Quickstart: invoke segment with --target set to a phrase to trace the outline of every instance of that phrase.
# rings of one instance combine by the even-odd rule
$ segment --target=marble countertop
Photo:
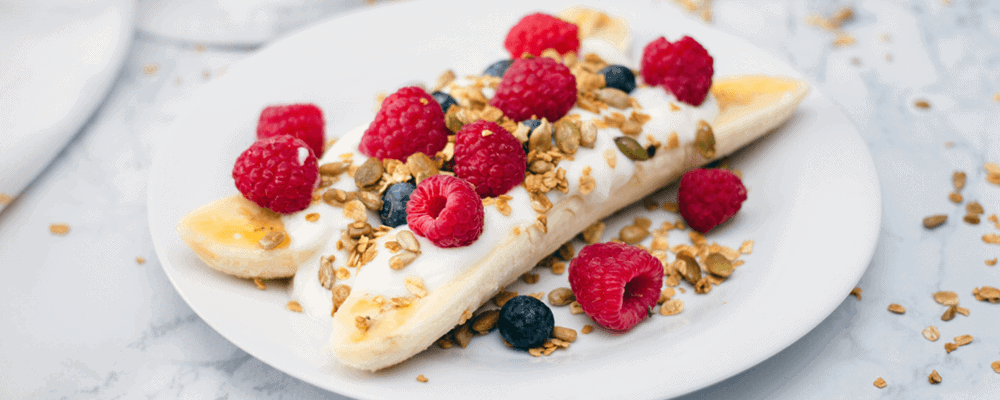
[[[920,398],[987,399],[1000,394],[1000,376],[989,364],[1000,360],[1000,305],[974,300],[972,289],[984,285],[1000,287],[1000,266],[988,266],[985,261],[1000,256],[1000,245],[983,243],[983,234],[1000,232],[985,216],[1000,212],[1000,186],[988,183],[983,164],[1000,160],[1000,3],[977,0],[933,0],[841,2],[718,0],[711,5],[713,27],[741,36],[792,64],[839,104],[859,129],[874,158],[882,188],[884,214],[876,253],[860,283],[861,299],[846,295],[842,304],[814,330],[780,353],[737,376],[686,396],[691,399]],[[7,270],[0,296],[0,398],[127,398],[312,399],[341,397],[304,383],[255,359],[216,333],[188,307],[170,284],[155,256],[146,219],[146,183],[157,129],[173,119],[177,105],[201,85],[225,73],[227,66],[254,53],[255,47],[206,46],[139,31],[116,85],[92,120],[34,183],[0,214],[0,264]],[[854,6],[855,17],[841,25],[843,46],[833,44],[839,35],[806,22],[810,14],[830,15],[843,5]],[[932,292],[952,289],[970,313],[947,322],[939,319],[946,307],[935,303]],[[962,205],[949,201],[954,170],[967,173]],[[968,201],[978,201],[987,212],[976,226],[962,221]],[[932,214],[948,214],[948,222],[935,230],[923,229],[921,219]],[[964,333],[974,336],[972,343],[947,354],[943,344]],[[929,324],[939,328],[941,339],[931,343],[920,334]],[[61,237],[48,231],[51,223],[68,223],[70,231]],[[886,310],[890,303],[902,304],[908,311],[900,316]],[[932,369],[943,377],[940,385],[927,382]],[[888,383],[882,390],[872,384],[880,376]]]

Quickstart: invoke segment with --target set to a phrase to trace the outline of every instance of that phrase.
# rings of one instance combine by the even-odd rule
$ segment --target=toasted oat
[[[426,377],[422,374],[421,374],[416,377],[416,380],[422,383],[426,383],[429,381],[427,377]]]
[[[662,207],[665,211],[674,212],[679,212],[679,207],[677,203],[675,202],[665,202],[662,206]],[[680,228],[678,229],[682,229],[684,228]],[[751,246],[752,248],[752,243]]]
[[[939,374],[936,370],[932,370],[932,372],[928,377],[929,382],[932,384],[937,384],[941,382],[942,380],[941,376]]]
[[[577,332],[573,329],[559,326],[555,326],[552,333],[552,337],[567,342],[571,343],[575,341],[577,337]]]
[[[265,282],[262,279],[258,278],[253,278],[253,281],[257,288],[257,289],[261,290],[265,290],[266,288]]]
[[[140,265],[144,264],[146,261],[146,259],[140,256],[138,256],[135,258],[135,262]]]
[[[496,306],[501,307],[508,301],[514,297],[518,296],[518,292],[509,292],[502,289],[491,299]]]
[[[856,41],[853,35],[848,34],[844,32],[839,32],[833,41],[833,45],[839,47],[845,47],[851,45],[853,45]]]
[[[996,373],[1000,373],[1000,361],[994,361],[991,365],[992,368]],[[998,101],[1000,101],[1000,94],[998,94]]]
[[[956,305],[959,303],[959,299],[957,293],[952,291],[940,291],[933,294],[934,300],[938,303],[944,305]]]
[[[420,252],[420,244],[411,231],[403,230],[398,232],[396,236],[396,240],[399,244],[401,248],[411,252],[418,253]]]
[[[424,280],[420,277],[411,275],[404,278],[404,284],[407,291],[412,294],[420,298],[425,297],[428,293],[424,285]]]
[[[856,297],[858,301],[862,300],[862,290],[860,287],[856,287],[851,290],[850,295],[852,295]]]
[[[583,240],[589,244],[593,244],[599,242],[606,226],[602,221],[597,221],[582,231],[581,233]]]
[[[617,159],[617,154],[614,150],[609,148],[604,151],[603,156],[606,162],[612,169],[615,168]]]
[[[980,301],[987,301],[991,303],[1000,303],[1000,290],[994,287],[986,286],[974,288],[973,293],[976,299]]]
[[[415,260],[418,256],[418,254],[407,250],[403,250],[403,251],[397,254],[392,256],[389,261],[390,268],[394,270],[400,270],[404,268]]]
[[[670,299],[663,303],[659,310],[660,315],[669,316],[676,315],[682,312],[684,308],[684,301],[677,299]]]
[[[575,315],[580,314],[584,312],[581,305],[576,301],[574,301],[570,303],[570,310],[571,314]]]
[[[904,307],[896,303],[893,303],[888,306],[888,310],[891,312],[898,314],[904,314],[906,311]]]
[[[922,335],[928,340],[934,342],[940,338],[940,333],[937,327],[933,326],[929,326],[922,331]]]
[[[980,217],[974,214],[968,214],[963,217],[963,220],[967,223],[971,224],[976,225],[980,223]]]
[[[584,168],[583,173],[579,180],[580,190],[580,194],[586,195],[593,191],[596,187],[596,179],[590,176],[591,168],[592,167],[588,166]]]
[[[524,282],[529,284],[533,284],[538,282],[540,278],[540,275],[536,273],[532,273],[528,272],[528,273],[523,274],[522,273],[521,278]]]
[[[640,242],[649,236],[649,230],[635,225],[630,225],[622,228],[619,233],[621,240],[627,244],[633,245]]]
[[[949,307],[948,307],[941,317],[941,320],[945,321],[949,321],[953,319],[957,311],[957,306],[953,305]]]
[[[948,196],[949,200],[957,204],[962,203],[963,199],[962,195],[956,192],[950,192]]]
[[[675,289],[668,287],[661,291],[657,304],[662,304],[671,299],[676,293]]]
[[[472,330],[482,335],[491,332],[496,326],[500,311],[496,309],[492,310],[488,310],[477,315],[473,318],[469,325]]]
[[[286,306],[287,309],[294,312],[299,312],[299,313],[303,312],[303,309],[299,302],[295,301],[289,301]]]
[[[355,325],[359,330],[363,331],[367,331],[370,327],[372,323],[370,316],[355,316]]]
[[[574,301],[575,301],[575,296],[571,289],[566,287],[561,287],[552,290],[548,295],[549,303],[553,306],[559,307],[567,305]]]
[[[367,213],[366,208],[362,202],[358,200],[352,200],[344,203],[343,215],[347,218],[356,222],[363,222],[367,220]]]
[[[973,340],[973,337],[970,335],[962,335],[954,338],[954,343],[958,346],[962,346],[970,344]]]
[[[983,241],[988,244],[1000,244],[1000,235],[990,233],[982,235],[982,239]]]
[[[62,223],[50,224],[50,233],[61,236],[65,235],[69,232],[70,228],[69,224]]]
[[[534,292],[536,293],[531,293],[526,296],[528,296],[533,297],[539,300],[541,300],[545,297],[545,293],[543,292]]]
[[[994,257],[996,258],[985,260],[985,265],[990,266],[994,266],[997,264],[998,260],[998,258]]]
[[[566,270],[566,263],[564,262],[553,262],[551,266],[551,270],[553,274],[558,275],[559,275],[563,274]]]
[[[335,286],[331,289],[332,295],[332,304],[331,317],[335,313],[351,293],[351,287],[346,285],[341,284]]]
[[[957,349],[959,347],[955,344],[950,342],[946,343],[945,343],[944,347],[946,351],[946,353],[949,353]]]
[[[332,290],[337,278],[334,267],[335,255],[330,255],[319,258],[321,266],[318,272],[318,280],[323,287],[329,290]]]
[[[594,329],[595,328],[591,325],[587,324],[588,325],[583,326],[580,332],[583,334],[590,334]],[[996,365],[1000,365],[1000,362],[996,362],[998,363],[994,363],[995,367],[996,370]]]
[[[878,377],[873,383],[874,386],[881,389],[886,387],[887,385],[886,381],[881,377]]]
[[[934,215],[923,218],[923,226],[927,229],[933,229],[938,227],[945,223],[947,219],[947,215],[944,214]]]

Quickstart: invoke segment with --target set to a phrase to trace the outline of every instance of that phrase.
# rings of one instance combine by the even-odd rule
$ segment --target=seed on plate
[[[378,158],[372,157],[365,161],[357,170],[354,175],[354,177],[357,187],[363,188],[375,185],[381,179],[384,169],[381,162]]]
[[[680,273],[684,278],[686,280],[693,285],[697,283],[701,278],[701,272],[700,267],[694,257],[685,252],[681,252],[676,255],[678,261],[681,261],[677,265]]]
[[[564,154],[572,155],[576,153],[579,147],[581,139],[581,134],[579,129],[573,122],[566,119],[563,119],[555,124],[555,139],[556,145]]]
[[[734,268],[731,262],[725,257],[718,253],[710,253],[704,260],[706,268],[711,274],[725,278],[732,274]]]
[[[906,310],[905,309],[904,307],[896,303],[893,303],[888,306],[888,310],[891,312],[898,314],[904,314]]]
[[[714,157],[716,152],[716,142],[712,128],[708,123],[703,120],[699,120],[695,141],[695,146],[699,153],[706,159],[710,159]]]
[[[569,304],[575,300],[575,296],[571,289],[565,287],[561,287],[553,290],[548,294],[548,299],[551,305],[559,307],[564,306]]]
[[[947,215],[941,214],[939,215],[935,215],[929,216],[923,219],[923,226],[927,229],[933,229],[938,227],[945,223],[947,219]]]
[[[258,241],[258,245],[265,250],[271,250],[275,248],[279,245],[284,241],[286,236],[284,232],[280,231],[272,231],[268,233]]]
[[[922,335],[928,340],[933,342],[940,338],[940,333],[937,327],[933,326],[929,326],[922,331]]]
[[[608,104],[610,106],[619,109],[625,109],[630,106],[630,102],[628,94],[621,90],[616,88],[607,87],[597,91],[597,98],[601,101]]]
[[[581,328],[581,333],[586,334],[587,334],[591,333],[594,329],[594,327],[593,326],[588,324],[588,325],[583,326],[582,330]],[[1000,362],[996,363],[996,364],[1000,364]]]
[[[635,225],[631,225],[622,228],[619,233],[621,240],[627,244],[633,245],[638,243],[645,239],[649,234],[648,229],[644,228]]]
[[[480,334],[487,334],[495,328],[499,317],[500,310],[496,309],[492,309],[481,313],[474,317],[471,323],[471,329]]]
[[[576,340],[577,336],[576,330],[569,328],[558,326],[554,326],[552,333],[552,337],[563,341],[572,343]]]

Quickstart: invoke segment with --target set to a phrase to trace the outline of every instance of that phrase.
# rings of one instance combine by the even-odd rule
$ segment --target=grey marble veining
[[[985,182],[984,162],[1000,162],[1000,102],[992,99],[1000,90],[1000,3],[987,1],[933,0],[844,2],[717,0],[713,6],[713,26],[744,38],[789,62],[817,84],[817,89],[834,98],[860,130],[873,155],[882,185],[884,216],[876,254],[860,283],[863,300],[849,297],[813,331],[772,358],[732,378],[686,396],[691,399],[821,399],[920,398],[977,399],[1000,398],[1000,374],[991,371],[989,363],[1000,360],[1000,305],[974,301],[971,288],[984,285],[1000,286],[1000,266],[985,266],[984,260],[1000,256],[1000,246],[982,243],[982,234],[996,231],[988,221],[974,226],[961,221],[965,208],[947,200],[953,170],[969,174],[964,199],[979,201],[989,214],[1000,212],[1000,187]],[[253,53],[254,48],[211,48],[139,34],[116,86],[96,116],[39,179],[0,215],[0,264],[7,270],[0,296],[0,398],[133,398],[304,399],[341,398],[275,370],[232,345],[192,312],[169,283],[154,254],[146,220],[146,183],[157,130],[173,118],[174,108],[202,84],[224,73],[229,65]],[[858,41],[852,46],[833,47],[833,34],[804,23],[807,14],[830,14],[842,5],[853,5],[857,17],[842,27]],[[970,314],[945,323],[939,318],[945,307],[935,303],[930,294],[938,290],[955,290]],[[947,224],[931,232],[920,227],[922,217],[940,213],[950,215]],[[943,344],[962,333],[974,336],[974,342],[946,355]],[[929,324],[939,327],[942,339],[929,343],[919,332]],[[66,237],[49,234],[49,223],[68,222],[72,229]],[[885,309],[892,302],[906,306],[906,315],[895,315]],[[944,382],[930,386],[926,375],[937,369]],[[889,382],[884,390],[871,385],[878,376]],[[930,102],[929,110],[914,107],[916,99]]]

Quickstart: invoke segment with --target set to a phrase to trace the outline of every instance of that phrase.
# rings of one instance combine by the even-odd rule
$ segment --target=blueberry
[[[511,64],[512,64],[513,60],[509,59],[501,60],[494,63],[487,67],[485,71],[484,70],[484,75],[488,75],[500,78],[502,78],[504,74]]]
[[[554,318],[550,309],[541,301],[533,297],[521,295],[513,298],[506,302],[500,311],[497,327],[502,338],[516,348],[527,349],[542,346],[550,336],[554,328]]]
[[[541,121],[536,119],[531,119],[520,122],[529,128],[529,133],[528,131],[527,136],[529,140],[532,133],[541,123]],[[523,149],[527,154],[528,150],[528,141],[522,144]]]
[[[453,97],[446,93],[440,91],[436,91],[432,93],[432,97],[439,103],[444,113],[445,112],[446,114],[451,105],[457,105],[457,101]]]
[[[609,65],[598,72],[605,76],[606,86],[621,90],[626,93],[630,93],[634,90],[636,85],[635,81],[635,77],[632,71],[627,67],[619,65]]]
[[[402,182],[391,185],[382,196],[383,204],[380,214],[381,223],[386,226],[392,227],[396,227],[407,223],[407,204],[412,193],[416,188],[415,184],[408,182]]]

